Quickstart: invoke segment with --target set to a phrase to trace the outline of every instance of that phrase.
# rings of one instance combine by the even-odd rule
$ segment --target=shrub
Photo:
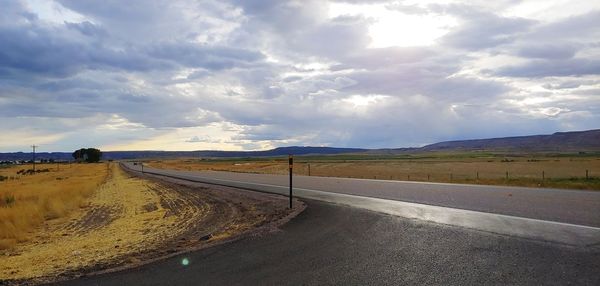
[[[82,148],[78,150],[77,150],[72,153],[73,158],[79,161],[84,161],[88,163],[92,163],[99,162],[102,156],[102,152],[98,149],[92,148]]]
[[[3,207],[10,207],[15,203],[15,199],[14,195],[10,194],[5,194],[0,200],[0,206]]]

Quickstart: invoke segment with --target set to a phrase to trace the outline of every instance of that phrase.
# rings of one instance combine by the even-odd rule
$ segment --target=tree
[[[99,162],[102,156],[102,152],[98,149],[92,148],[83,148],[78,150],[77,150],[72,153],[73,158],[78,161],[84,161],[88,163],[90,163]]]

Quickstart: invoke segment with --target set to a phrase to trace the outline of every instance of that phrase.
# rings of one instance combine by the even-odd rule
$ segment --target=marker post
[[[292,188],[293,190],[292,183],[293,165],[293,156],[291,155],[288,156],[289,164],[289,207],[291,210],[292,206],[292,201],[293,197]]]

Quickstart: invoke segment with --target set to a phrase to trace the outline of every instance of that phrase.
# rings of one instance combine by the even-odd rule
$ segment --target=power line
[[[35,151],[37,147],[38,147],[40,146],[32,145],[31,146],[33,150],[32,154],[33,158],[32,163],[33,161],[33,170],[35,173]]]

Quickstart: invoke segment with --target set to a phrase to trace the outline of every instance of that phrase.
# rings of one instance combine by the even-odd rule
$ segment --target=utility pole
[[[32,155],[33,161],[32,159],[33,165],[33,170],[35,173],[35,151],[37,147],[38,147],[40,146],[32,145],[31,146],[33,150]]]

